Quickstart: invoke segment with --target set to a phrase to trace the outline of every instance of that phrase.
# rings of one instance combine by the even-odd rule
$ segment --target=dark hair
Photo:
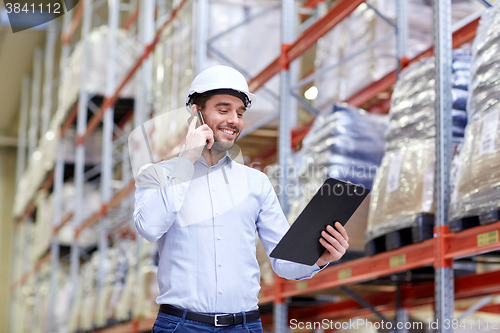
[[[206,103],[211,97],[212,96],[207,97],[199,94],[196,94],[199,96],[195,96],[193,100],[192,104],[196,104],[200,110],[203,110],[205,107]]]

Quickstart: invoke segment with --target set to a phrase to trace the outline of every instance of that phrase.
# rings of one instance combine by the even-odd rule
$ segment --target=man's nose
[[[229,112],[226,121],[231,124],[236,124],[238,120],[238,115],[236,111],[231,111],[233,112]]]

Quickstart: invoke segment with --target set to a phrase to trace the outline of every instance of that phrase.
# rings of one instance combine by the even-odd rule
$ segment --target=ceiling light
[[[309,100],[315,100],[318,94],[318,90],[316,86],[312,86],[304,92],[304,97]]]

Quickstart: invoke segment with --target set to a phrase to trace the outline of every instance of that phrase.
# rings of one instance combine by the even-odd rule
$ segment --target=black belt
[[[218,327],[221,326],[227,326],[241,324],[243,323],[243,313],[209,315],[188,311],[186,315],[185,319],[196,321],[204,323],[211,324]],[[165,314],[167,314],[182,318],[185,310],[169,305],[165,304],[161,304],[159,311]],[[246,322],[252,322],[258,320],[260,316],[259,310],[254,310],[252,311],[245,312]]]

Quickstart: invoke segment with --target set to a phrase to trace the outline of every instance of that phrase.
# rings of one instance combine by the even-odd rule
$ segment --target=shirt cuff
[[[179,179],[181,181],[189,181],[192,179],[194,172],[194,166],[187,158],[183,157],[178,157],[178,158],[171,172],[171,177]]]
[[[313,265],[314,269],[314,274],[318,273],[320,271],[324,270],[325,268],[329,267],[330,263],[329,263],[325,265],[321,268],[319,267],[317,263],[316,263]]]

